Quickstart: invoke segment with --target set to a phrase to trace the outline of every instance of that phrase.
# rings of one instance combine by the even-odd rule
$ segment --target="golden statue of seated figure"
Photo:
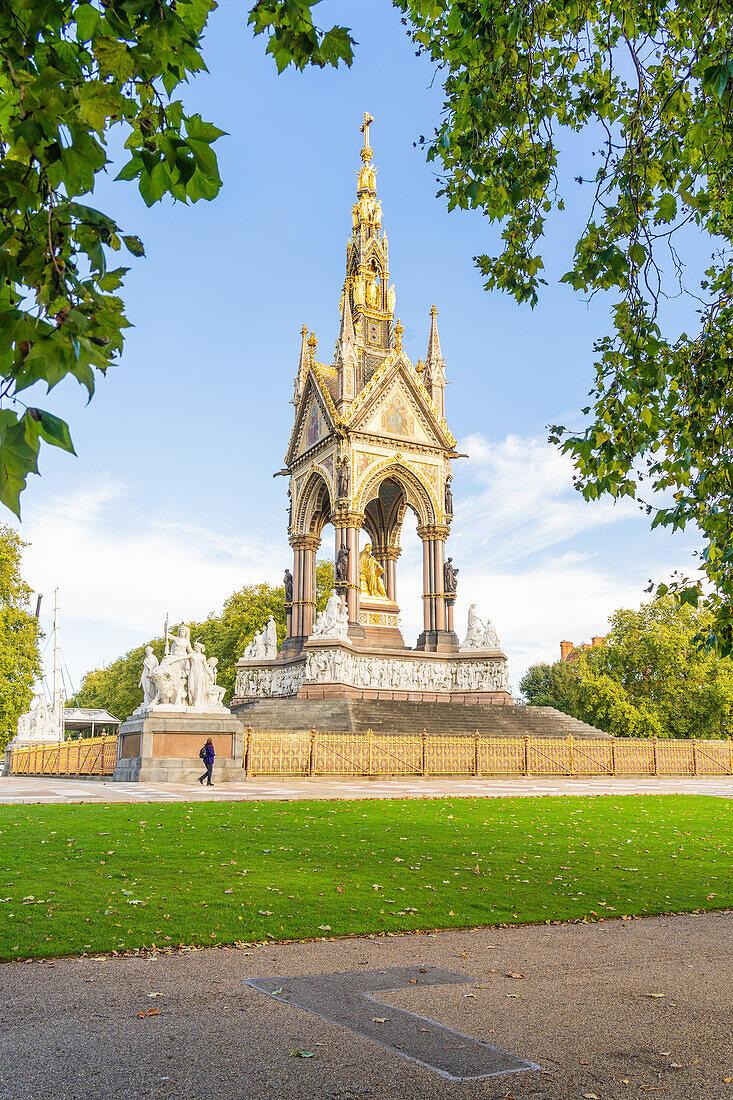
[[[381,565],[371,554],[371,544],[366,544],[359,557],[360,591],[362,595],[387,598],[387,594],[382,579],[384,571]]]

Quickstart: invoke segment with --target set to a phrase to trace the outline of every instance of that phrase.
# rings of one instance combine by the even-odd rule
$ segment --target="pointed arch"
[[[315,468],[308,473],[300,490],[296,503],[291,531],[291,535],[299,535],[312,534],[319,536],[323,528],[330,518],[332,507],[329,485],[323,472]]]
[[[386,459],[368,469],[358,491],[356,506],[359,512],[364,512],[367,504],[377,493],[382,482],[389,478],[396,482],[403,490],[407,505],[413,509],[421,525],[434,524],[438,522],[437,508],[428,487],[418,473],[395,456]]]

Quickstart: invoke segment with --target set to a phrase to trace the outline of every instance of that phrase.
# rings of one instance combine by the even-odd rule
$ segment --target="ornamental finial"
[[[313,365],[315,361],[315,353],[317,345],[317,339],[315,336],[314,332],[311,332],[308,342],[310,362]]]
[[[362,160],[366,163],[370,162],[372,158],[372,151],[369,144],[369,126],[374,120],[373,116],[370,115],[369,112],[364,112],[364,121],[360,129],[364,136],[364,145],[361,154]]]
[[[394,329],[395,337],[395,350],[400,351],[402,350],[402,336],[404,332],[404,328],[401,323],[401,319],[398,319]]]

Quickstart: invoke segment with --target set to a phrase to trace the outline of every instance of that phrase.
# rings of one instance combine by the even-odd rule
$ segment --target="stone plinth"
[[[399,607],[394,601],[380,596],[372,596],[361,594],[359,608],[359,625],[363,630],[366,644],[378,648],[394,648],[405,649],[405,644],[399,626]]]
[[[208,714],[201,711],[166,706],[155,709],[148,715],[132,716],[119,726],[118,758],[113,777],[113,781],[194,783],[205,770],[198,752],[211,736],[216,754],[213,775],[214,784],[241,781],[243,765],[243,723],[238,717],[223,711]]]

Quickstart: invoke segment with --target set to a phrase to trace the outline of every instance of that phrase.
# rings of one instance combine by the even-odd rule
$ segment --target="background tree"
[[[534,306],[544,283],[540,245],[549,215],[564,209],[567,177],[587,188],[588,200],[563,280],[584,296],[610,291],[612,328],[597,341],[596,380],[581,433],[554,426],[550,436],[574,457],[577,486],[588,500],[604,494],[635,497],[653,517],[652,525],[677,529],[696,523],[705,541],[699,568],[715,589],[705,641],[728,653],[733,645],[733,530],[729,521],[733,489],[733,295],[733,129],[729,123],[733,92],[733,28],[728,7],[711,0],[583,0],[571,3],[535,0],[398,0],[416,48],[436,62],[444,79],[445,99],[441,125],[426,146],[428,159],[438,164],[448,207],[476,208],[502,227],[500,248],[476,259],[488,289],[499,288]],[[684,295],[699,315],[689,334],[679,331],[676,311],[667,313],[664,329],[660,305],[666,297]],[[670,587],[683,599],[696,604],[702,582],[681,578]],[[695,251],[701,236],[710,249],[705,274],[695,277]],[[571,133],[584,133],[585,155],[573,141],[572,164],[560,164]]]
[[[282,644],[286,631],[285,595],[283,586],[275,587],[262,583],[245,587],[229,596],[220,614],[211,614],[201,623],[189,623],[192,642],[199,640],[204,644],[207,656],[218,657],[218,683],[226,688],[225,704],[232,698],[236,676],[236,663],[256,631],[262,629],[271,613],[277,625],[278,645]],[[124,721],[143,700],[139,684],[146,645],[151,644],[158,658],[162,658],[164,646],[163,638],[155,638],[133,649],[104,668],[90,671],[85,676],[75,698],[79,706],[105,708]],[[334,580],[334,567],[331,561],[319,561],[316,566],[317,611],[324,608]]]
[[[38,624],[30,609],[31,590],[21,575],[21,555],[25,545],[11,528],[0,525],[0,752],[15,734],[19,715],[28,709],[32,699],[34,683],[41,673]]]
[[[693,638],[709,629],[709,613],[679,604],[669,595],[644,604],[637,610],[619,610],[610,618],[610,631],[603,644],[581,652],[576,660],[532,667],[519,684],[529,704],[549,705],[611,733],[622,736],[715,737],[728,736],[733,728],[733,661],[699,649]]]
[[[96,373],[104,373],[121,351],[126,320],[119,291],[127,267],[108,268],[109,258],[123,248],[135,257],[145,255],[138,236],[123,233],[110,216],[78,201],[93,190],[96,176],[108,166],[106,143],[112,127],[122,129],[129,158],[116,178],[136,181],[147,206],[168,194],[182,203],[214,198],[221,185],[213,144],[223,131],[186,110],[177,93],[190,76],[205,69],[200,50],[203,32],[217,0],[7,0],[0,10],[0,501],[19,515],[19,497],[29,473],[37,473],[41,440],[74,452],[68,425],[48,410],[26,405],[21,396],[35,383],[44,383],[49,391],[70,374],[93,395]],[[251,13],[256,30],[270,33],[269,51],[279,65],[334,64],[351,58],[351,39],[341,27],[319,32],[313,25],[308,5],[281,3]]]

